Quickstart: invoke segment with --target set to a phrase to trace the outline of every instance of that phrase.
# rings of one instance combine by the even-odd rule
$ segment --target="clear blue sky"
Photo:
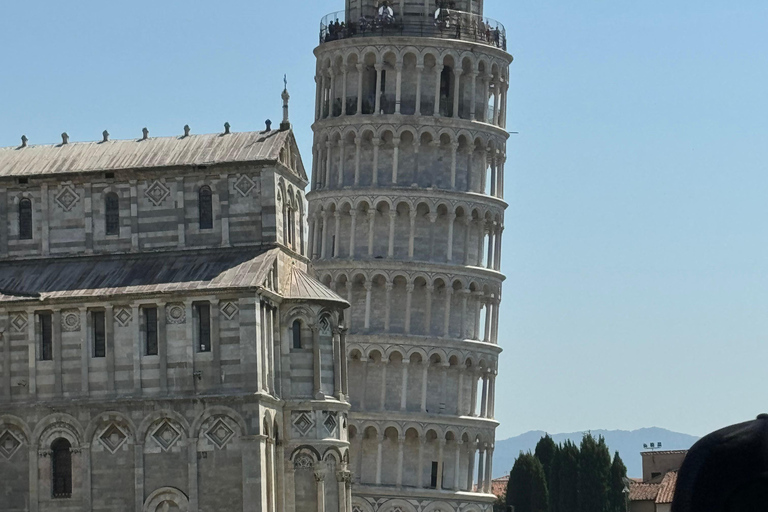
[[[536,428],[556,432],[604,428],[628,429],[654,425],[698,435],[768,410],[768,229],[768,92],[768,4],[760,1],[647,0],[642,2],[486,0],[486,14],[507,24],[514,60],[510,93],[509,129],[521,132],[510,139],[506,197],[509,201],[504,242],[503,354],[498,389],[499,439]],[[260,130],[266,117],[279,122],[283,72],[289,74],[293,123],[309,166],[314,89],[314,49],[320,16],[343,7],[343,0],[184,0],[78,1],[40,0],[32,2],[4,2],[0,26],[0,45],[4,54],[0,83],[0,146],[15,145],[24,132],[32,143],[56,142],[64,130],[76,141],[98,139],[105,128],[116,138],[138,137],[146,125],[154,136],[180,134],[187,122],[196,133],[219,131],[226,120],[237,130]]]

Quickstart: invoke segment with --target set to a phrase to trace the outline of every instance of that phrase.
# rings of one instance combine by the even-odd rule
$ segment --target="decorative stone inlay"
[[[298,455],[294,461],[294,469],[311,469],[314,465],[313,461],[311,457],[307,455]]]
[[[298,432],[302,437],[306,436],[314,426],[314,422],[310,414],[305,412],[299,412],[297,413],[293,413],[293,419],[292,423]]]
[[[239,312],[239,308],[237,304],[231,301],[227,301],[222,303],[220,307],[221,312],[229,321]]]
[[[172,324],[184,324],[186,321],[186,310],[183,304],[169,304],[166,309],[167,323]]]
[[[99,438],[100,443],[111,453],[113,454],[127,441],[127,436],[118,426],[113,423],[103,432]]]
[[[132,319],[132,312],[130,307],[126,306],[119,306],[114,308],[114,318],[118,325],[122,327],[127,327],[131,323]]]
[[[164,184],[160,181],[156,180],[146,189],[145,194],[146,196],[154,206],[159,206],[170,194],[170,189]]]
[[[323,424],[325,428],[329,435],[335,435],[338,425],[335,412],[325,412],[326,418]]]
[[[234,189],[243,197],[247,197],[253,190],[256,186],[256,184],[249,176],[245,175],[241,175],[239,179],[234,183]]]
[[[81,326],[80,315],[79,311],[75,310],[68,311],[62,311],[61,321],[61,325],[62,331],[67,332],[76,332],[80,331]]]
[[[11,313],[12,318],[10,322],[12,326],[16,332],[23,332],[26,328],[28,324],[28,316],[26,312],[17,312],[15,313]]]
[[[206,432],[206,435],[219,449],[223,449],[230,440],[231,440],[235,433],[222,419],[218,419],[214,425]]]
[[[181,436],[180,432],[167,420],[162,422],[158,428],[154,432],[152,436],[153,438],[164,451],[169,450],[178,440]]]
[[[69,184],[66,184],[62,186],[60,191],[55,198],[55,203],[66,212],[70,211],[77,203],[80,199],[80,198],[73,186]]]
[[[9,430],[6,430],[0,437],[0,454],[6,459],[10,459],[23,443]]]

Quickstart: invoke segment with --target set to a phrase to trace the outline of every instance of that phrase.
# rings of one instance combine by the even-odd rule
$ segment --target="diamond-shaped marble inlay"
[[[166,420],[157,428],[153,434],[155,441],[160,445],[162,449],[166,451],[172,447],[181,436],[179,432],[170,422]]]
[[[7,430],[0,436],[0,454],[7,459],[10,459],[13,455],[19,448],[23,444],[11,431]]]
[[[66,332],[75,332],[80,331],[80,315],[78,311],[63,311],[61,319],[62,330]]]
[[[77,193],[72,185],[67,184],[63,186],[60,191],[55,198],[55,202],[66,212],[70,211],[77,203],[80,199],[80,197]]]
[[[252,179],[246,175],[242,175],[235,183],[234,188],[242,197],[247,197],[252,191],[256,185]]]
[[[314,423],[311,418],[309,414],[305,413],[299,413],[294,416],[293,424],[294,426],[302,436],[306,436],[313,427]]]
[[[124,306],[122,307],[116,307],[114,310],[114,318],[120,327],[125,327],[129,325],[132,319],[132,313],[130,308]]]
[[[12,313],[12,318],[10,323],[17,332],[22,332],[26,329],[28,322],[28,317],[26,312],[19,312],[15,313]]]
[[[172,324],[181,324],[185,323],[186,319],[186,312],[185,308],[183,304],[169,304],[166,311],[167,323]]]
[[[170,189],[166,185],[159,181],[155,181],[146,189],[145,193],[146,197],[154,204],[152,205],[159,206],[170,194]]]
[[[113,454],[125,443],[127,437],[123,431],[115,424],[112,424],[100,435],[99,440],[104,447]]]
[[[335,413],[329,412],[323,424],[327,430],[328,434],[332,435],[335,434],[338,425]]]
[[[231,440],[235,433],[223,420],[219,419],[215,423],[206,433],[206,435],[220,450]]]
[[[221,312],[226,318],[230,320],[238,313],[239,309],[238,305],[233,302],[229,301],[222,303],[220,308]]]

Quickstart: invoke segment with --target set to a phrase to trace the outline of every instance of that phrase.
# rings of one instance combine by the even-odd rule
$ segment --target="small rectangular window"
[[[97,358],[101,358],[105,357],[106,349],[106,335],[105,316],[105,312],[101,311],[92,311],[93,333],[93,342],[94,344],[93,357]]]
[[[158,336],[157,313],[157,308],[144,308],[145,331],[146,355],[158,355]]]
[[[211,348],[211,337],[210,314],[210,305],[206,304],[200,304],[196,306],[198,315],[198,330],[199,352],[210,352]]]
[[[437,488],[438,470],[438,462],[433,460],[431,470],[430,488],[434,488],[433,489]]]
[[[41,313],[38,315],[41,332],[41,351],[40,356],[41,360],[53,360],[52,343],[52,315],[49,313]]]

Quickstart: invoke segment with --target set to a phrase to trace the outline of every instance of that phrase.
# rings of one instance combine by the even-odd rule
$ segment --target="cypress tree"
[[[553,453],[548,484],[550,512],[559,512],[560,480],[560,474],[563,456],[561,445],[555,445],[555,449]]]
[[[558,501],[555,508],[558,512],[578,512],[578,487],[579,477],[580,455],[579,448],[572,441],[567,440],[558,451],[556,495],[550,499]]]
[[[580,468],[578,480],[578,512],[608,512],[609,508],[608,497],[608,492],[611,463],[611,459],[609,451],[601,435],[597,441],[589,432],[582,439],[580,450]]]
[[[551,470],[553,458],[556,450],[556,445],[551,437],[547,434],[544,435],[536,445],[534,453],[535,457],[540,461],[543,467],[548,485],[549,488],[551,481]]]
[[[624,492],[627,470],[618,452],[616,450],[610,470],[609,485],[609,512],[626,512],[626,501],[627,497]]]
[[[521,453],[517,459],[511,471],[507,489],[506,500],[507,505],[515,506],[515,512],[548,512],[548,494],[546,480],[543,467],[538,459],[530,453],[525,454]]]

